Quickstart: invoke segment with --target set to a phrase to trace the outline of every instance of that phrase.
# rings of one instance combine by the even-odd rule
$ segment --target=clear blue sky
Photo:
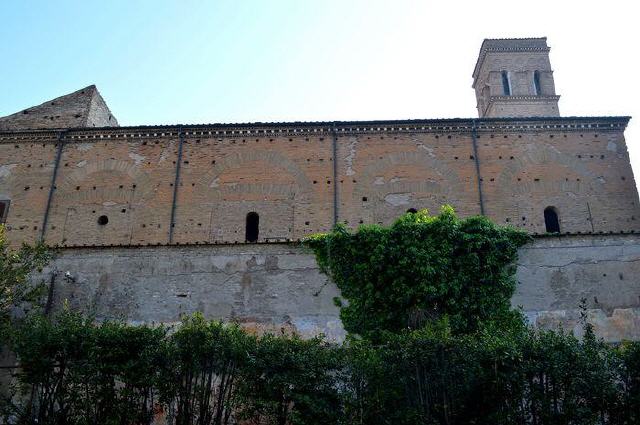
[[[640,135],[635,121],[640,120],[637,43],[640,33],[632,2],[622,0],[567,2],[547,0],[524,2],[502,0],[464,1],[358,0],[278,1],[116,0],[102,1],[3,0],[0,5],[0,117],[95,83],[122,125],[221,122],[427,118],[476,116],[471,74],[483,37],[548,36],[562,115],[636,115],[627,133],[636,176],[640,170]]]

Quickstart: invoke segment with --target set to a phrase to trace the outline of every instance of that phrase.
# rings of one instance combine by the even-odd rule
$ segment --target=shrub
[[[355,233],[340,224],[331,233],[314,235],[305,240],[305,244],[313,249],[321,270],[330,276],[339,288],[347,303],[337,302],[341,308],[341,318],[347,331],[373,340],[382,331],[398,332],[404,329],[418,329],[427,321],[447,317],[455,333],[474,332],[484,323],[491,321],[513,320],[516,315],[511,311],[510,300],[515,288],[514,263],[518,248],[531,239],[525,233],[510,227],[497,226],[485,217],[458,218],[451,207],[443,207],[440,215],[430,216],[426,210],[405,214],[391,226],[361,225]]]
[[[142,326],[135,327],[117,323],[106,323],[94,326],[93,321],[78,314],[65,311],[53,321],[41,316],[30,317],[11,335],[12,347],[20,361],[19,385],[12,400],[6,402],[4,408],[6,416],[14,418],[20,423],[59,424],[104,423],[150,423],[153,417],[154,397],[158,383],[158,371],[163,358],[161,350],[165,329]]]
[[[252,424],[326,424],[337,423],[341,413],[341,407],[337,379],[340,363],[338,348],[325,343],[320,339],[303,340],[297,337],[266,335],[257,339],[255,347],[249,354],[249,361],[240,381],[239,396],[241,403],[241,417]]]

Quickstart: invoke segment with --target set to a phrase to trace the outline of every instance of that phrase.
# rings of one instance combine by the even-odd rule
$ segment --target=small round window
[[[98,219],[98,224],[101,225],[105,225],[107,224],[109,220],[107,216],[105,215],[101,215]]]

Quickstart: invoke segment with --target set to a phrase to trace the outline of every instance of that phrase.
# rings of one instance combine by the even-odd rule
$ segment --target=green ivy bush
[[[477,330],[480,325],[492,321],[513,320],[515,313],[511,311],[510,300],[515,288],[515,269],[513,265],[518,248],[530,240],[528,234],[511,227],[497,226],[485,217],[458,218],[451,207],[445,205],[439,215],[433,217],[425,210],[405,214],[389,227],[378,225],[362,225],[354,232],[339,224],[332,232],[308,237],[304,243],[314,251],[321,270],[330,276],[337,285],[346,303],[336,300],[341,308],[341,319],[348,332],[372,339],[384,331],[398,332],[404,329],[417,329],[426,321],[447,316],[453,331],[465,333]]]

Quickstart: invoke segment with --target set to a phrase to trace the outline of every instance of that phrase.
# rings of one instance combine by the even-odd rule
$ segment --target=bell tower
[[[550,49],[547,45],[546,38],[495,39],[484,39],[473,74],[473,87],[476,93],[479,118],[514,117],[559,117],[558,101],[560,96],[556,95],[553,76],[549,58]]]

